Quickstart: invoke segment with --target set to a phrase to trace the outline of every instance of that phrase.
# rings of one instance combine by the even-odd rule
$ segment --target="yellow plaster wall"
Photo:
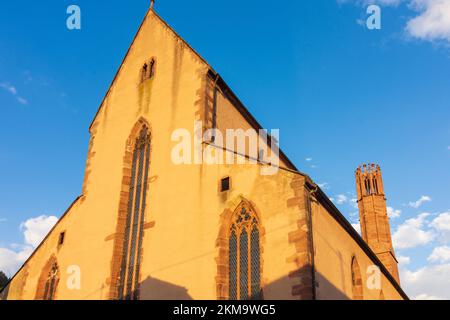
[[[234,107],[232,102],[225,95],[219,91],[217,95],[217,128],[223,135],[223,145],[216,141],[216,144],[230,148],[226,143],[226,129],[241,129],[245,131],[253,128],[247,121],[241,113]],[[263,148],[266,152],[266,156],[271,156],[270,149],[271,151],[271,146],[265,141],[259,137],[258,140],[258,150]],[[278,159],[278,165],[285,168],[289,168],[289,165],[279,158],[278,154],[275,159]],[[249,143],[247,141],[245,148],[245,154],[250,155],[249,147]],[[272,129],[278,129],[276,128],[265,128],[268,129],[268,134],[270,135]],[[259,134],[258,129],[255,133]],[[237,146],[235,146],[236,150],[237,152]]]
[[[295,253],[295,248],[288,243],[288,233],[295,229],[298,212],[294,209],[286,209],[287,198],[293,195],[289,185],[290,177],[281,175],[270,177],[259,176],[259,167],[255,165],[239,166],[228,166],[204,165],[200,167],[186,166],[175,167],[172,171],[173,179],[179,178],[177,186],[168,181],[160,181],[160,185],[150,192],[150,207],[148,213],[156,223],[154,228],[145,233],[143,270],[157,282],[150,280],[148,288],[144,282],[142,299],[160,299],[177,298],[170,293],[171,285],[184,289],[187,296],[196,299],[216,299],[216,282],[217,268],[216,259],[218,255],[216,244],[221,223],[220,216],[225,209],[234,210],[243,198],[252,202],[256,211],[260,214],[261,223],[266,231],[262,245],[263,249],[263,286],[279,284],[287,289],[281,292],[270,290],[264,292],[265,297],[292,299],[290,287],[296,283],[285,276],[296,267],[286,262],[286,257]],[[229,175],[232,180],[232,190],[225,194],[218,193],[218,185],[220,178]],[[174,194],[167,197],[166,201],[159,200],[165,196],[165,188],[173,188]]]
[[[378,300],[380,297],[380,290],[370,290],[366,285],[368,275],[367,270],[368,267],[375,264],[367,255],[350,235],[347,231],[346,232],[324,207],[316,203],[313,206],[313,228],[315,259],[316,279],[318,283],[317,294],[317,299],[352,299],[352,293],[351,266],[352,257],[355,256],[360,267],[363,284],[363,296],[365,300]],[[402,298],[390,281],[382,274],[381,283],[381,288],[386,300],[396,300]]]

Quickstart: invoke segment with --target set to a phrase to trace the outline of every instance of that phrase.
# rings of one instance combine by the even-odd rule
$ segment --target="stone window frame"
[[[60,277],[61,275],[60,271],[61,269],[57,261],[56,256],[52,255],[45,265],[41,272],[40,276],[38,280],[37,288],[35,296],[35,300],[54,300],[56,299]],[[52,299],[49,299],[48,293],[49,285],[53,279],[53,292],[50,297]],[[51,274],[53,268],[54,270],[56,265],[57,274]]]
[[[111,265],[111,277],[106,281],[110,286],[109,295],[109,299],[114,300],[119,299],[120,295],[119,291],[120,277],[122,266],[122,259],[123,255],[126,220],[128,213],[128,207],[132,170],[134,149],[136,141],[142,129],[147,127],[150,138],[149,146],[150,150],[150,157],[148,162],[149,172],[151,167],[153,145],[152,132],[152,128],[148,122],[142,116],[134,125],[128,138],[125,145],[125,152],[123,158],[122,180],[119,204],[118,209],[118,214],[116,230],[114,237],[113,251]],[[143,233],[141,238],[145,238],[145,223],[149,206],[147,202],[144,214],[144,222],[141,227]],[[144,249],[142,245],[139,251],[137,258],[142,266],[144,257]],[[140,267],[137,278],[139,283],[142,278],[142,270]],[[148,199],[149,191],[150,176],[146,186],[147,189],[146,196]],[[139,288],[135,288],[137,292],[137,299],[139,299]]]
[[[157,66],[157,61],[156,57],[152,57],[146,61],[142,66],[140,70],[140,85],[148,80],[151,80],[155,78]]]
[[[254,203],[239,195],[234,201],[230,201],[227,207],[220,216],[220,226],[218,236],[216,242],[216,247],[218,251],[218,254],[216,258],[217,271],[216,280],[216,294],[218,300],[229,300],[229,243],[230,229],[234,221],[233,220],[237,211],[244,205],[250,207],[258,220],[259,239],[260,281],[260,299],[263,299],[264,286],[266,282],[264,276],[264,268],[263,270],[264,261],[265,228],[264,228],[260,213]]]

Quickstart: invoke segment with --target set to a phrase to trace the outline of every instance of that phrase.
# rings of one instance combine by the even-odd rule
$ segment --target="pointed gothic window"
[[[235,212],[233,216],[233,222],[229,231],[229,300],[256,300],[261,299],[260,268],[260,240],[259,223],[256,215],[252,209],[247,204],[242,203]]]
[[[363,298],[363,294],[362,281],[360,269],[359,265],[355,257],[352,258],[351,267],[351,273],[352,287],[352,291],[353,299],[356,300],[362,300]]]
[[[118,291],[118,298],[122,300],[135,300],[139,298],[139,279],[141,255],[143,235],[144,215],[146,204],[147,185],[149,168],[150,150],[150,134],[148,128],[144,125],[135,143],[132,159],[131,178],[127,210],[121,267],[120,271]]]
[[[377,194],[378,194],[379,190],[378,192],[378,188],[377,179],[375,178],[373,179],[374,189],[374,193]]]
[[[55,294],[57,286],[59,280],[59,276],[58,267],[56,263],[54,263],[49,273],[48,272],[48,277],[45,283],[45,286],[43,299],[46,300],[54,300],[55,298]]]
[[[150,61],[150,62],[144,64],[141,70],[141,83],[142,83],[147,80],[153,78],[155,73],[156,61],[153,57]]]
[[[153,78],[155,71],[155,66],[156,62],[155,59],[151,59],[150,63],[149,76],[150,79]]]
[[[365,178],[365,183],[366,195],[370,195],[371,193],[371,189],[370,182],[369,178]]]

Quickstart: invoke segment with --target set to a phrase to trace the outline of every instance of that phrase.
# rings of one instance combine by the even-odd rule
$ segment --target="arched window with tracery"
[[[54,300],[55,298],[55,294],[59,280],[59,273],[58,264],[54,263],[51,268],[48,274],[48,276],[45,283],[45,286],[43,298],[45,300]]]
[[[35,300],[55,300],[59,282],[60,276],[59,266],[57,262],[56,256],[52,255],[43,267],[39,276],[35,296]]]
[[[141,255],[143,236],[143,232],[146,203],[147,187],[150,157],[150,133],[148,127],[144,125],[135,141],[132,157],[131,174],[131,179],[130,183],[123,241],[123,249],[120,270],[118,288],[118,299],[133,300],[139,298],[139,277],[141,262]]]
[[[261,279],[260,236],[260,227],[258,219],[253,209],[244,202],[235,211],[229,233],[229,300],[254,300],[261,299]]]
[[[351,267],[351,271],[352,289],[353,299],[356,300],[362,300],[363,298],[363,294],[362,279],[359,265],[355,257],[352,258]]]

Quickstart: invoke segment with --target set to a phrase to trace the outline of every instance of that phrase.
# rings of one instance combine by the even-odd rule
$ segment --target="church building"
[[[393,247],[380,166],[370,164],[356,169],[356,183],[362,235],[357,232],[320,188],[307,174],[300,172],[282,151],[273,148],[276,137],[260,135],[262,128],[216,71],[198,54],[150,7],[89,128],[90,138],[82,191],[53,228],[0,294],[0,298],[10,300],[185,300],[196,299],[219,300],[318,300],[331,299],[400,300],[408,298],[400,286],[397,262]],[[174,161],[174,151],[181,137],[200,137],[199,152],[210,151],[216,156],[234,158],[234,162]],[[225,146],[219,134],[231,129],[243,132],[257,132],[258,151],[255,157],[247,145],[241,153]],[[277,169],[269,175],[263,171],[271,168]],[[204,137],[206,131],[213,132],[209,138]],[[195,158],[196,150],[189,155]],[[251,141],[249,134],[244,140]]]

